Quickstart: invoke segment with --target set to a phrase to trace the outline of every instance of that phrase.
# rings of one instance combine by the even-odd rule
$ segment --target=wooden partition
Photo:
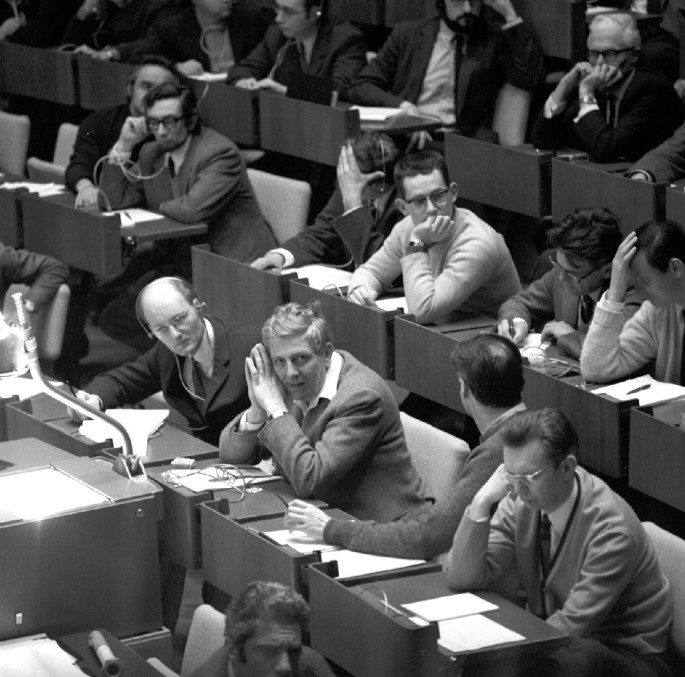
[[[337,0],[329,4],[328,13],[329,17],[334,21],[343,20],[351,21],[362,24],[373,25],[383,25],[385,17],[385,5],[394,4],[394,0]]]
[[[680,181],[665,188],[665,214],[666,218],[674,220],[685,227],[685,181]]]
[[[0,240],[3,244],[17,248],[23,246],[23,231],[21,209],[21,197],[28,194],[27,190],[23,188],[9,190],[0,188]]]
[[[249,146],[257,146],[259,142],[259,98],[257,92],[226,85],[224,82],[208,82],[194,81],[193,86],[198,99],[201,119],[208,126],[224,135],[236,143]]]
[[[90,110],[97,110],[122,104],[126,100],[127,92],[127,83],[134,66],[115,62],[101,61],[85,55],[79,55],[76,60],[77,65],[80,102],[81,107]]]
[[[390,27],[401,21],[418,20],[429,18],[436,15],[435,0],[386,0],[385,5],[385,24]]]

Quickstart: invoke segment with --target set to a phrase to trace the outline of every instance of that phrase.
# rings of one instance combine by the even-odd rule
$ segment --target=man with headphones
[[[168,404],[187,419],[189,431],[210,444],[218,445],[219,435],[227,423],[249,405],[249,400],[244,370],[245,360],[260,336],[256,328],[237,323],[228,325],[217,318],[205,316],[205,304],[201,302],[188,282],[178,277],[164,277],[149,283],[140,293],[136,302],[136,315],[148,335],[158,340],[154,347],[133,361],[96,377],[84,391],[78,391],[79,398],[100,409],[108,409],[136,403],[161,390]]]
[[[276,244],[272,233],[261,213],[237,147],[233,142],[215,131],[200,124],[196,99],[192,90],[184,86],[167,83],[150,90],[143,99],[144,116],[128,116],[123,124],[119,136],[103,166],[102,187],[114,209],[142,206],[160,211],[164,215],[184,223],[207,222],[210,251],[238,261],[248,261],[262,254]],[[137,165],[131,164],[131,152],[150,131],[155,139],[143,145]]]
[[[332,80],[341,98],[345,98],[347,89],[366,62],[364,39],[360,31],[347,22],[332,24],[326,16],[324,0],[277,0],[274,4],[275,24],[268,29],[263,39],[252,52],[228,73],[227,83],[249,89],[269,89],[285,94],[288,73],[301,73]]]

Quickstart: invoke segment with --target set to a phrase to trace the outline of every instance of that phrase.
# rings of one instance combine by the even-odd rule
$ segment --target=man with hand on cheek
[[[383,379],[346,352],[334,350],[331,331],[316,304],[308,307],[291,303],[278,307],[262,328],[262,343],[255,346],[246,362],[246,375],[251,406],[227,426],[220,438],[220,459],[229,463],[256,463],[270,455],[299,498],[317,498],[346,511],[358,519],[393,520],[426,507],[422,481],[411,462],[395,398]]]
[[[380,249],[355,272],[350,283],[348,299],[362,305],[375,305],[376,298],[402,273],[409,314],[414,314],[418,323],[425,324],[452,319],[469,314],[495,315],[501,303],[521,289],[519,278],[509,251],[502,236],[470,211],[456,207],[457,185],[450,182],[444,158],[434,151],[421,151],[401,159],[395,166],[394,175],[398,198],[395,204],[406,217],[397,224]]]

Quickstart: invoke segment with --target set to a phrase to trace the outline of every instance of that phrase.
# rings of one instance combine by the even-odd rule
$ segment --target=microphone
[[[125,667],[121,660],[114,655],[107,641],[101,632],[96,630],[89,633],[89,644],[95,653],[101,666],[101,674],[107,677],[120,677],[125,672]]]

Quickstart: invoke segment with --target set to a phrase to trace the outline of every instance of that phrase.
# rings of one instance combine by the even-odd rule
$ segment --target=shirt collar
[[[503,413],[493,421],[490,424],[486,429],[481,432],[481,439],[495,428],[500,426],[504,421],[518,413],[522,412],[526,410],[526,405],[522,402],[521,402]]]
[[[305,412],[313,409],[317,406],[320,399],[332,400],[337,392],[339,379],[344,362],[342,355],[336,351],[333,351],[323,384],[317,396],[310,400],[308,404],[301,400],[295,400],[296,405]]]
[[[204,373],[210,376],[213,369],[214,357],[214,331],[210,321],[204,318],[205,330],[202,341],[197,351],[192,357],[200,364],[203,369]]]
[[[556,509],[548,514],[552,528],[559,539],[563,533],[573,508],[578,492],[578,484],[574,478],[572,491],[566,501]]]
[[[191,132],[181,146],[175,149],[171,152],[166,154],[167,165],[169,157],[173,160],[176,174],[177,174],[185,159],[187,154],[192,136],[192,132]]]

